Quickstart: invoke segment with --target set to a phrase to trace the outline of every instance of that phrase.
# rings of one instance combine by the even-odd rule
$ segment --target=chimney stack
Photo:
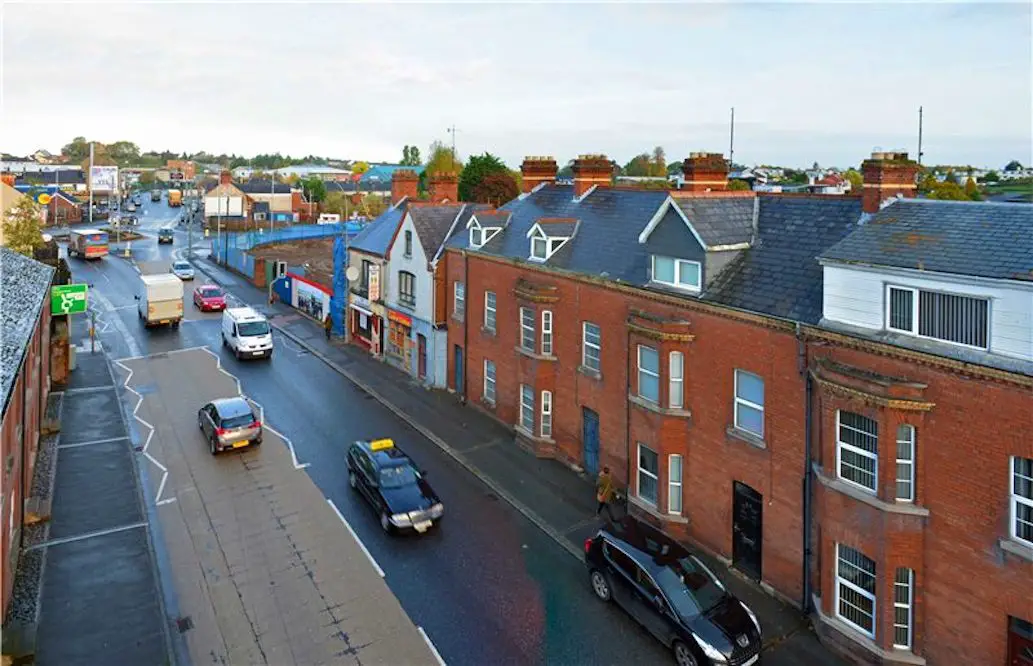
[[[865,213],[877,213],[884,202],[897,196],[914,197],[917,189],[916,180],[919,169],[917,162],[911,160],[906,151],[875,152],[861,164],[863,179],[862,208]]]
[[[15,187],[16,178],[15,174],[11,173],[4,173],[0,175],[0,181],[5,183],[12,187]]]
[[[723,191],[728,190],[728,164],[721,153],[693,152],[688,158],[683,161],[683,190],[694,192]]]
[[[428,183],[428,187],[432,203],[441,203],[445,202],[454,203],[458,202],[459,198],[458,193],[458,176],[453,172],[438,172],[429,176]]]
[[[220,174],[220,185],[232,185],[232,173],[228,170],[223,170]]]
[[[419,177],[415,171],[410,169],[398,169],[392,175],[391,199],[392,205],[397,205],[403,198],[416,199],[418,196],[419,184]]]
[[[574,198],[580,198],[589,190],[596,185],[607,186],[612,185],[613,175],[613,166],[610,160],[604,155],[580,155],[575,161],[573,166],[574,182]]]
[[[558,167],[554,158],[550,156],[526,156],[521,166],[522,182],[522,193],[527,194],[540,184],[545,183],[555,183],[558,172]]]

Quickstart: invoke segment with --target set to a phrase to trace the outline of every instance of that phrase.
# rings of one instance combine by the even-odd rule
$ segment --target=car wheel
[[[591,586],[594,593],[598,599],[604,602],[609,602],[612,597],[611,589],[608,581],[605,575],[601,572],[597,570],[593,570],[590,575]]]
[[[348,479],[349,485],[353,490],[357,490],[357,479],[356,475],[354,471],[349,470],[348,475]]]
[[[380,523],[382,528],[384,532],[389,533],[391,532],[392,525],[391,525],[389,516],[385,512],[381,512],[380,517]]]
[[[679,641],[675,641],[673,645],[673,651],[676,663],[680,666],[698,666],[698,662],[688,646],[683,642]]]
[[[260,446],[262,443],[262,437],[260,436],[251,441],[251,445],[254,446]]]
[[[203,423],[200,414],[198,414],[198,415],[197,423],[199,428],[203,433]]]
[[[209,438],[209,447],[211,455],[215,456],[218,452],[215,435]]]

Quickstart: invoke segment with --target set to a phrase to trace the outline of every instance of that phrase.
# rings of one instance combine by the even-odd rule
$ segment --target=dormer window
[[[701,289],[701,266],[699,262],[668,257],[653,255],[652,260],[652,282],[663,285],[699,293]]]
[[[569,236],[552,236],[548,235],[536,224],[529,234],[531,243],[530,252],[530,260],[535,261],[546,261],[558,251],[570,238]]]
[[[475,217],[468,222],[469,236],[469,244],[471,248],[478,249],[482,247],[494,237],[501,229],[500,227],[482,227]]]

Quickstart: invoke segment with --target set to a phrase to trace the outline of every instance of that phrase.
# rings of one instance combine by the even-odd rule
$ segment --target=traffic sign
[[[53,285],[51,294],[52,310],[52,315],[65,315],[81,313],[87,311],[87,284]]]

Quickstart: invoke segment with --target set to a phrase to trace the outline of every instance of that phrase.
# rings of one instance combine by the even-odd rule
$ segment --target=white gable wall
[[[428,267],[428,258],[425,250],[420,243],[419,237],[413,225],[411,215],[407,212],[402,222],[401,226],[389,251],[388,269],[391,287],[385,299],[389,306],[407,312],[411,311],[408,307],[400,305],[398,300],[400,283],[398,276],[399,271],[407,271],[415,275],[415,296],[416,304],[414,316],[432,324],[434,320],[433,301],[433,274]],[[412,254],[411,258],[405,256],[405,235],[408,230],[412,235]]]
[[[1028,286],[1002,281],[917,271],[883,269],[828,264],[823,267],[823,316],[827,319],[879,331],[886,328],[886,284],[981,297],[990,298],[990,352],[1006,356],[1033,361],[1033,283]]]

